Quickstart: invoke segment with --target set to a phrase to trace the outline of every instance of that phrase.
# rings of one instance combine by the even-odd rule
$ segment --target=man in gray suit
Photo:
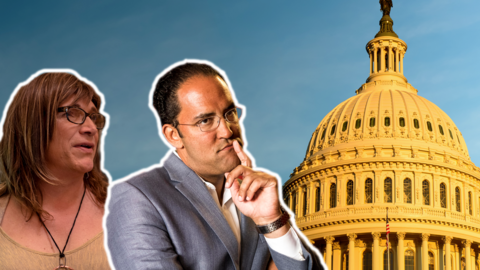
[[[236,106],[226,77],[208,64],[184,62],[163,73],[157,81],[153,97],[153,105],[160,118],[162,134],[174,150],[163,161],[163,165],[116,184],[110,190],[110,197],[107,207],[109,211],[106,221],[109,252],[116,269],[199,269],[203,270],[228,269],[312,269],[323,269],[318,254],[301,241],[288,222],[289,216],[281,208],[278,190],[278,180],[272,175],[252,168],[252,162],[242,149],[243,143],[239,120],[242,110]]]

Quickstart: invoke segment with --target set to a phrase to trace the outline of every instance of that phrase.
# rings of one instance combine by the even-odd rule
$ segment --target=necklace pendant
[[[57,267],[53,270],[73,270],[75,269],[68,267],[70,266],[63,265],[61,265]]]
[[[65,255],[62,254],[59,259],[59,266],[54,269],[55,270],[75,270],[66,265],[66,259]]]

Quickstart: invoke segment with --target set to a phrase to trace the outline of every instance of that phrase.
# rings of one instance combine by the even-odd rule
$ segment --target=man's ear
[[[165,137],[170,144],[177,149],[180,149],[184,147],[183,142],[181,138],[177,129],[170,124],[166,124],[162,126],[162,131]]]

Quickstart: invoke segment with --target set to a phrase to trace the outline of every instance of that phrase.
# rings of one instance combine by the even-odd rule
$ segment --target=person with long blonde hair
[[[62,72],[47,72],[39,75],[19,87],[5,112],[3,124],[3,135],[0,142],[0,269],[110,269],[103,243],[102,221],[107,193],[108,179],[101,167],[100,149],[101,133],[106,123],[106,117],[101,112],[101,97],[95,87],[71,74]]]

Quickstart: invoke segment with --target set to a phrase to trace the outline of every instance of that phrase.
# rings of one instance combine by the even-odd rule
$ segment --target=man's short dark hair
[[[161,77],[157,82],[153,96],[153,105],[159,115],[162,125],[170,124],[176,127],[178,123],[177,121],[177,117],[181,110],[177,94],[178,90],[181,86],[184,83],[189,79],[196,76],[219,77],[225,81],[222,75],[212,67],[206,64],[198,63],[185,63],[187,64],[180,65],[174,68]]]

